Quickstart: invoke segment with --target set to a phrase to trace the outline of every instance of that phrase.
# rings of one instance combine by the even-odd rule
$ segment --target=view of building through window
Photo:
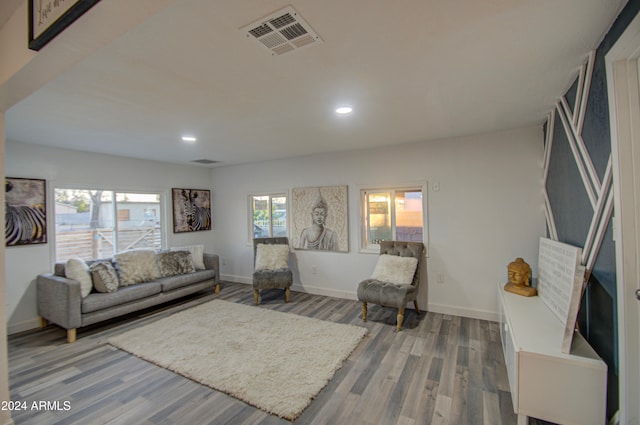
[[[363,233],[364,237],[363,246],[368,247],[379,244],[382,240],[395,240],[417,242],[423,242],[423,202],[421,189],[396,189],[398,190],[363,191],[363,209],[365,217]]]
[[[163,245],[160,193],[129,193],[100,190],[70,189],[55,188],[55,211],[56,261],[64,261],[71,257],[78,257],[86,260],[111,257],[115,253],[134,248],[142,248],[161,249]]]

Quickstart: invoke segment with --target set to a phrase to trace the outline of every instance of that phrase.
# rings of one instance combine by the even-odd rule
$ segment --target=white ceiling
[[[180,0],[82,62],[6,112],[6,131],[8,140],[179,163],[205,158],[227,165],[314,154],[447,138],[541,124],[559,96],[567,89],[590,50],[597,46],[625,2],[621,0],[401,0],[289,0]],[[274,57],[238,29],[291,3],[322,39],[322,44]],[[355,110],[350,116],[337,116],[333,109],[348,102]],[[199,138],[196,144],[184,145],[179,136],[189,133]]]

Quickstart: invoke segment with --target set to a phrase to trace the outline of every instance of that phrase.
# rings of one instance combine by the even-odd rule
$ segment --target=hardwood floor
[[[291,292],[291,303],[285,304],[282,290],[262,292],[261,307],[330,321],[366,326],[370,332],[330,382],[294,424],[416,425],[427,424],[449,424],[510,425],[515,423],[497,323],[427,312],[417,317],[413,310],[407,310],[404,327],[400,333],[395,330],[396,310],[370,305],[367,323],[362,323],[360,305],[355,301]],[[251,285],[223,282],[219,295],[208,292],[167,305],[79,330],[77,343],[67,344],[64,330],[55,326],[8,337],[10,397],[26,409],[12,411],[15,424],[124,424],[168,425],[175,424],[202,424],[265,425],[290,423],[119,350],[105,343],[110,337],[140,325],[216,298],[249,305],[254,304]],[[530,418],[530,425],[547,423]]]

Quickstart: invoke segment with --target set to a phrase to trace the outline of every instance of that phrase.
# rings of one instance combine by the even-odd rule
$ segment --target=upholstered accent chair
[[[267,237],[253,239],[254,253],[254,268],[253,279],[254,299],[255,305],[259,305],[260,299],[260,290],[267,289],[281,288],[285,290],[285,303],[288,303],[290,298],[290,290],[293,280],[292,272],[288,264],[289,250],[288,237]]]
[[[425,256],[425,247],[421,242],[381,241],[380,246],[380,255],[373,276],[359,283],[357,294],[359,300],[362,304],[362,313],[363,321],[367,321],[367,303],[371,303],[398,309],[397,320],[397,328],[399,332],[402,328],[406,303],[413,301],[417,315],[421,314],[417,302],[418,289],[420,281],[420,272]]]

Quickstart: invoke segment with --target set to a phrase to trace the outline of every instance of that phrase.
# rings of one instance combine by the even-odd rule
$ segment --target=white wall
[[[274,161],[255,164],[208,169],[42,147],[22,143],[6,142],[6,175],[12,177],[45,178],[48,184],[49,205],[53,205],[51,189],[56,186],[100,186],[106,188],[164,191],[168,201],[171,187],[211,188],[213,192],[213,231],[175,234],[171,230],[171,213],[167,203],[164,219],[169,246],[203,242],[206,250],[220,254],[223,279],[250,284],[253,258],[248,233],[247,194],[260,192],[287,191],[294,187],[334,185],[349,185],[350,251],[346,253],[295,251],[296,269],[294,290],[354,299],[358,282],[371,274],[377,255],[359,253],[359,189],[363,186],[391,185],[429,181],[427,197],[429,234],[428,286],[419,299],[422,309],[489,319],[497,319],[496,284],[506,282],[506,265],[517,256],[522,256],[536,270],[538,238],[545,232],[542,204],[542,128],[533,127],[493,134],[395,147]],[[37,326],[35,279],[38,273],[51,272],[53,263],[53,233],[49,231],[49,244],[24,247],[9,247],[5,250],[7,311],[9,334]],[[445,284],[435,284],[437,272],[445,274]],[[437,193],[432,190],[435,182],[441,187]],[[311,266],[317,266],[318,274],[311,274]],[[53,216],[49,210],[50,230]]]
[[[222,279],[251,283],[253,252],[249,243],[247,195],[251,193],[287,191],[294,187],[337,185],[348,185],[349,195],[350,252],[346,253],[295,251],[298,272],[294,275],[294,290],[354,299],[358,282],[372,273],[377,255],[359,253],[359,191],[362,186],[389,185],[428,181],[427,197],[429,234],[428,291],[422,291],[419,301],[423,309],[428,295],[428,310],[497,320],[496,284],[507,282],[506,265],[517,257],[523,257],[536,270],[539,237],[545,234],[542,191],[542,164],[543,134],[541,126],[456,139],[345,153],[322,155],[213,169],[214,195],[213,207],[215,252],[221,256]],[[435,284],[437,273],[444,273],[444,284]],[[439,191],[433,191],[433,183],[439,183]],[[311,274],[312,266],[317,266],[318,274]]]
[[[151,191],[160,191],[164,193],[165,206],[164,219],[168,247],[190,244],[204,244],[207,252],[213,250],[213,231],[174,234],[172,230],[171,187],[207,189],[211,187],[211,172],[208,168],[193,166],[184,166],[98,154],[92,154],[7,141],[5,171],[8,177],[40,178],[47,180],[48,201],[48,243],[40,245],[7,247],[5,251],[6,269],[5,273],[8,327],[10,334],[38,326],[36,302],[35,279],[38,274],[52,271],[54,262],[54,242],[53,196],[52,189],[57,186],[86,188],[97,187],[108,189]]]
[[[0,401],[10,400],[8,380],[8,362],[7,339],[7,311],[8,301],[6,295],[7,289],[6,282],[2,275],[4,275],[6,263],[5,258],[5,243],[0,244]],[[5,162],[5,113],[0,109],[0,167],[4,176]],[[11,418],[10,411],[0,409],[0,424],[8,425],[13,423]],[[5,218],[5,211],[4,207],[0,213],[0,222],[4,222]],[[0,196],[0,200],[4,205],[5,199],[5,194],[4,190]]]

